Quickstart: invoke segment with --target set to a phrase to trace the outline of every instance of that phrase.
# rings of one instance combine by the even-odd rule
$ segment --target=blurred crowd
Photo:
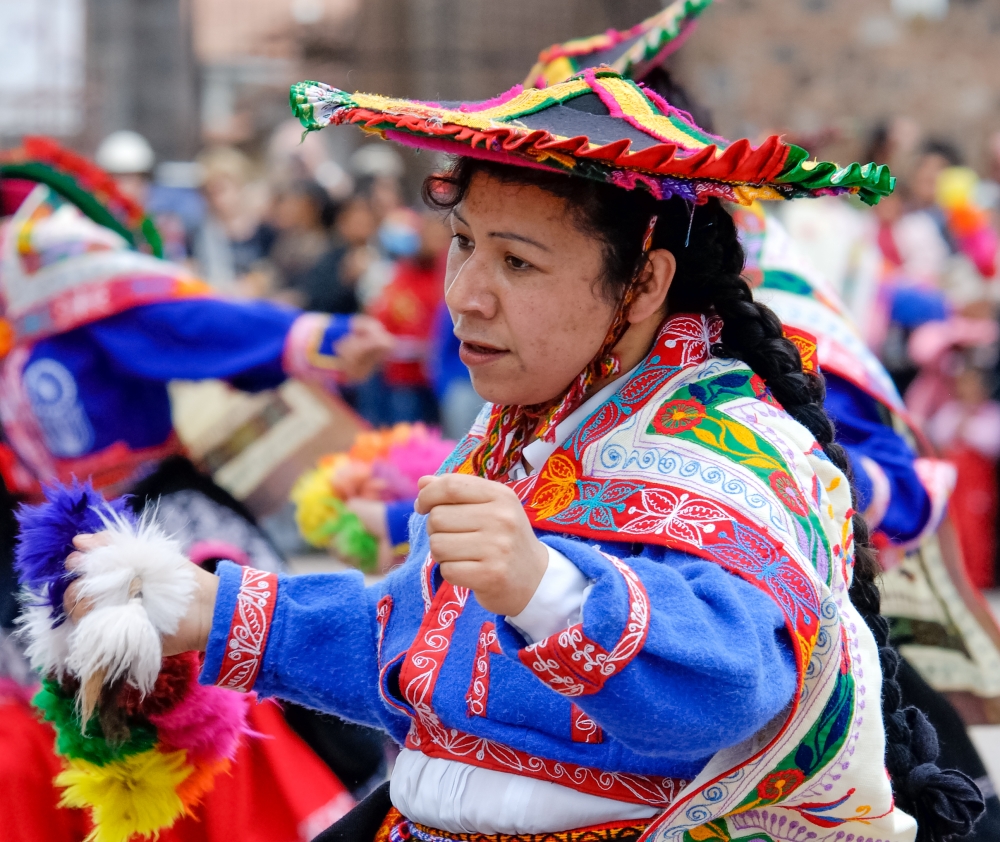
[[[164,237],[167,257],[187,264],[221,292],[242,297],[275,299],[314,311],[347,314],[365,312],[380,320],[396,339],[394,351],[370,380],[345,390],[345,398],[376,428],[410,420],[441,426],[445,437],[460,438],[482,406],[460,361],[443,297],[443,274],[450,233],[443,218],[422,206],[406,163],[394,149],[376,141],[345,151],[317,136],[302,138],[298,123],[279,126],[260,155],[251,156],[233,147],[209,147],[191,164],[158,164],[144,138],[128,131],[113,134],[99,148],[96,160],[151,211]],[[776,210],[792,236],[843,299],[856,326],[890,372],[914,420],[935,448],[957,466],[958,480],[952,509],[971,577],[980,588],[996,587],[998,486],[997,463],[1000,454],[1000,286],[996,273],[1000,239],[1000,133],[993,141],[984,171],[971,169],[951,144],[925,135],[914,122],[901,119],[877,128],[863,160],[885,163],[898,178],[897,192],[873,209],[842,197],[788,203]]]
[[[426,209],[413,189],[402,157],[387,144],[373,142],[336,155],[319,135],[302,138],[298,123],[278,127],[261,154],[253,157],[238,149],[222,146],[206,148],[193,163],[157,163],[152,149],[142,136],[125,130],[107,137],[96,153],[98,164],[115,175],[118,184],[148,209],[163,236],[165,257],[187,265],[219,292],[230,296],[274,300],[312,311],[341,314],[368,313],[379,319],[395,338],[394,350],[370,380],[343,390],[347,401],[374,427],[418,421],[442,427],[445,436],[458,438],[467,430],[482,406],[459,359],[443,297],[443,276],[451,232],[439,214]]]
[[[987,165],[981,173],[968,166],[954,145],[924,134],[914,122],[902,118],[878,128],[863,160],[888,164],[898,181],[895,193],[874,208],[835,198],[789,203],[779,210],[791,233],[845,301],[855,325],[890,373],[915,423],[937,450],[956,465],[958,478],[950,510],[956,524],[971,578],[980,589],[996,587],[997,551],[997,460],[1000,455],[1000,383],[998,361],[1000,286],[997,279],[1000,209],[1000,133],[992,139]]]

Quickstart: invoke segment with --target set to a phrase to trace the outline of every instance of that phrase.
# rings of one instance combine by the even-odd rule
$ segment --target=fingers
[[[427,516],[426,527],[428,535],[439,533],[463,533],[480,531],[497,517],[496,507],[491,503],[472,503],[470,504],[460,504],[442,505],[434,507]]]
[[[474,503],[483,503],[495,500],[506,494],[513,494],[505,486],[482,478],[464,474],[448,474],[434,477],[420,488],[415,507],[418,513],[427,515],[435,506]]]
[[[484,582],[484,565],[477,561],[453,561],[439,564],[442,577],[452,585],[460,587],[466,587],[474,591],[480,588]]]
[[[474,533],[437,533],[429,537],[429,548],[433,559],[441,565],[457,562],[468,562],[478,564],[484,556],[484,549],[481,537]]]
[[[76,550],[68,555],[64,563],[67,571],[75,572],[83,562],[86,552],[111,544],[111,536],[105,531],[97,533],[80,534],[74,537],[72,543]],[[64,610],[73,622],[77,622],[93,609],[93,601],[88,598],[79,598],[80,583],[73,583],[67,589],[64,595],[63,604]]]
[[[67,589],[64,595],[63,606],[65,612],[73,623],[77,623],[85,617],[93,608],[93,601],[89,598],[80,598],[79,593],[80,587],[79,583],[73,583]]]
[[[111,541],[111,536],[105,531],[95,533],[90,533],[80,534],[74,537],[73,544],[76,549],[84,552],[110,545]]]

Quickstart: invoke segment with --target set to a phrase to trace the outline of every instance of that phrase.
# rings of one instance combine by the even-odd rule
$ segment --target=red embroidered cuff
[[[235,610],[225,646],[225,652],[216,685],[241,692],[250,692],[260,671],[269,633],[277,595],[278,575],[247,567],[242,569],[242,577]]]
[[[631,568],[617,558],[603,554],[622,576],[627,586],[629,602],[629,613],[625,628],[615,647],[609,652],[598,643],[585,635],[583,623],[576,624],[543,640],[521,649],[518,653],[519,660],[532,671],[553,690],[569,697],[588,695],[598,692],[610,677],[625,668],[642,649],[648,635],[650,619],[650,605],[648,595],[640,579]]]

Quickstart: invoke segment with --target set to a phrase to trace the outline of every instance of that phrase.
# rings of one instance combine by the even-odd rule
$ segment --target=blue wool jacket
[[[774,602],[756,587],[697,557],[657,547],[607,544],[600,548],[624,560],[638,574],[649,596],[652,612],[649,634],[639,654],[595,692],[572,700],[603,730],[602,743],[574,742],[570,700],[547,686],[516,658],[527,642],[505,620],[482,609],[471,595],[459,619],[431,701],[443,725],[541,757],[610,771],[683,778],[694,777],[714,752],[743,740],[759,730],[791,701],[796,682],[795,665],[782,617]],[[366,588],[360,572],[280,577],[271,628],[254,690],[264,696],[277,696],[386,730],[401,744],[409,729],[408,705],[399,690],[399,664],[416,635],[424,613],[421,578],[429,544],[421,515],[412,517],[410,560],[380,583]],[[538,537],[564,554],[594,583],[583,608],[583,633],[610,651],[624,632],[630,606],[623,576],[593,544],[540,532]],[[241,569],[225,562],[218,571],[221,578],[202,679],[209,684],[219,675],[240,586]],[[502,651],[489,654],[489,684],[484,716],[470,715],[466,700],[481,629],[487,621],[495,622]],[[388,593],[394,601],[378,658],[376,606]],[[442,585],[436,572],[434,587]]]

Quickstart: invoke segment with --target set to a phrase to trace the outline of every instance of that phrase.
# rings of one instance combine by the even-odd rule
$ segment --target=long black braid
[[[575,223],[602,243],[605,261],[603,288],[610,301],[619,301],[642,258],[642,237],[653,213],[658,217],[652,247],[669,250],[677,259],[677,269],[667,297],[667,312],[716,313],[724,322],[720,344],[713,349],[715,355],[740,359],[764,380],[769,390],[791,416],[809,430],[831,461],[854,483],[846,451],[835,440],[835,427],[824,410],[825,386],[822,376],[803,370],[799,349],[784,337],[781,321],[769,308],[755,301],[743,274],[744,255],[732,217],[717,199],[695,207],[678,198],[658,200],[644,191],[631,191],[579,178],[462,158],[444,175],[430,177],[424,185],[424,199],[435,208],[452,209],[462,200],[475,173],[484,172],[504,182],[535,185],[566,200]],[[896,677],[900,657],[889,645],[889,625],[880,614],[879,567],[866,520],[858,513],[853,518],[855,561],[850,597],[878,644],[883,676],[882,712],[886,735],[886,764],[897,805],[918,819],[918,842],[941,842],[966,835],[983,809],[983,801],[974,783],[962,772],[937,768],[938,745],[935,730],[917,708],[901,706],[901,693]]]

